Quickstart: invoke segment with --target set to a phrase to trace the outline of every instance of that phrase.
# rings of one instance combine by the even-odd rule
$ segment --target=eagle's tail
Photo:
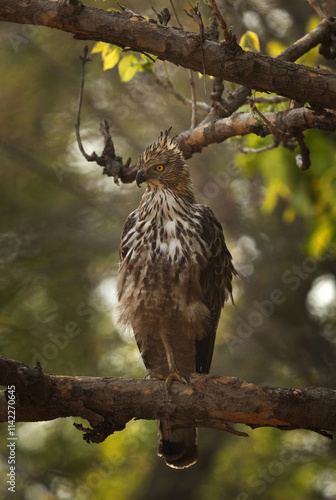
[[[165,460],[167,465],[173,468],[185,468],[190,466],[197,461],[197,428],[192,426],[184,427],[179,425],[178,421],[165,421],[161,420],[159,423],[159,431],[160,437],[158,455],[163,457]]]

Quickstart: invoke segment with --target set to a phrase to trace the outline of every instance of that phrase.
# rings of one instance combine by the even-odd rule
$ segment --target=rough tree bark
[[[28,2],[21,0],[14,2],[10,0],[0,0],[0,21],[40,25],[62,30],[74,34],[75,38],[86,40],[99,40],[129,48],[138,52],[146,52],[173,63],[206,74],[243,85],[247,88],[279,93],[299,102],[309,102],[312,106],[329,108],[336,110],[336,76],[325,70],[311,68],[285,61],[242,50],[238,44],[221,43],[208,40],[202,42],[199,34],[148,22],[143,17],[124,12],[112,12],[86,7],[79,0],[59,1],[32,0]],[[325,20],[326,32],[330,34],[335,32],[335,19]]]
[[[210,427],[242,435],[246,434],[233,429],[228,422],[246,424],[252,428],[269,426],[283,430],[300,429],[309,429],[328,436],[327,431],[336,431],[336,391],[320,387],[300,388],[260,387],[236,378],[194,374],[191,378],[189,386],[178,383],[173,384],[171,392],[167,394],[164,382],[156,380],[130,380],[118,378],[107,378],[59,376],[43,374],[39,367],[32,368],[20,362],[0,357],[0,384],[6,386],[15,385],[16,395],[16,421],[35,421],[50,420],[62,417],[80,417],[87,420],[93,428],[86,429],[79,425],[78,429],[86,431],[84,437],[87,441],[100,442],[115,431],[122,430],[130,419],[183,419],[187,422],[195,422],[200,427]],[[8,416],[6,394],[4,390],[0,395],[0,422],[6,422]]]
[[[336,130],[335,122],[336,98],[336,76],[325,70],[306,67],[292,62],[319,44],[320,52],[328,58],[333,58],[333,38],[336,31],[336,18],[324,19],[318,27],[286,49],[276,59],[249,52],[244,52],[233,39],[222,43],[201,38],[200,34],[173,27],[161,26],[129,11],[111,12],[85,6],[78,0],[36,0],[24,1],[0,0],[0,21],[44,26],[72,33],[76,39],[97,40],[106,42],[139,52],[150,53],[162,60],[166,60],[189,69],[214,76],[219,80],[226,80],[243,85],[225,99],[219,97],[217,102],[213,101],[210,112],[199,126],[178,134],[177,139],[186,159],[209,144],[223,142],[229,137],[252,133],[264,136],[272,133],[277,143],[293,149],[293,145],[298,144],[304,159],[308,150],[305,146],[302,132],[309,128],[318,128],[330,131]],[[252,115],[236,112],[250,94],[251,89],[274,92],[296,101],[295,108],[301,108],[267,115],[263,124]],[[121,158],[118,164],[114,156],[112,173],[105,172],[124,182],[133,182],[136,170],[125,168]],[[306,164],[299,167],[305,169],[311,163],[307,160]],[[312,109],[304,107],[306,101],[311,105]],[[104,159],[99,165],[106,166]]]

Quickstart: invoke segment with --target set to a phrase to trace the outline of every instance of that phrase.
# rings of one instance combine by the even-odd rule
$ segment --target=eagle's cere
[[[216,332],[221,310],[226,299],[232,297],[231,274],[236,274],[230,253],[225,244],[222,228],[210,208],[197,203],[194,196],[189,171],[177,143],[168,137],[169,131],[164,131],[156,142],[147,148],[138,160],[137,185],[147,182],[147,188],[137,209],[130,214],[124,226],[120,248],[120,267],[118,279],[118,290],[120,322],[131,325],[149,377],[164,379],[168,389],[173,381],[186,382],[192,372],[209,373]],[[159,421],[160,435],[159,453],[170,467],[183,468],[191,465],[197,461],[197,428],[177,421]]]

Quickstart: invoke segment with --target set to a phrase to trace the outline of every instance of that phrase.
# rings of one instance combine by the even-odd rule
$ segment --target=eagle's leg
[[[174,355],[167,335],[165,331],[161,331],[160,334],[162,342],[163,343],[167,359],[169,374],[166,380],[166,390],[169,391],[173,381],[178,381],[182,383],[187,384],[186,379],[180,375],[176,366]]]

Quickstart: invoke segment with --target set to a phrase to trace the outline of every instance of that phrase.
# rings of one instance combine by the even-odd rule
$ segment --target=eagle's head
[[[182,197],[191,203],[195,201],[192,188],[189,169],[186,164],[182,153],[176,141],[168,137],[170,129],[161,133],[157,141],[150,145],[146,149],[139,158],[137,163],[138,169],[136,176],[136,182],[139,187],[144,182],[146,182],[149,190],[155,190],[168,189],[173,192],[176,196]]]

